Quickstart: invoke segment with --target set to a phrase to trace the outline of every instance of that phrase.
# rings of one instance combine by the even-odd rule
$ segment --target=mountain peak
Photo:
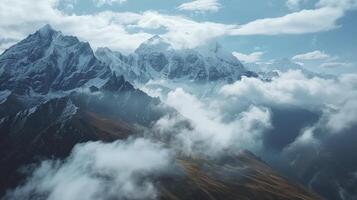
[[[59,33],[59,32],[53,29],[51,25],[47,24],[45,25],[38,30],[37,33],[39,33],[41,35],[46,36],[44,35],[49,35],[53,33]]]
[[[159,43],[164,42],[164,39],[158,35],[154,35],[154,36],[150,38],[145,42],[151,44],[155,44]]]
[[[210,44],[208,48],[210,51],[216,53],[220,51],[221,49],[222,51],[222,45],[220,43],[216,42],[215,42],[211,44]]]
[[[154,35],[154,36],[150,38],[141,44],[135,51],[135,53],[140,54],[144,54],[150,52],[166,51],[172,49],[172,47],[170,43],[169,43],[163,38],[158,35]]]
[[[130,83],[126,81],[123,75],[121,75],[118,77],[114,71],[111,76],[108,80],[102,87],[101,89],[106,90],[104,91],[118,92],[122,92],[127,91],[134,90],[134,88]]]

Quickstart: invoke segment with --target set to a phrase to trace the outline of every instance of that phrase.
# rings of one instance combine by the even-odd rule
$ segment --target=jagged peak
[[[54,33],[59,33],[61,32],[55,30],[55,28],[54,30],[50,24],[47,24],[45,25],[38,30],[37,33],[39,33],[39,34],[44,36],[53,34]]]
[[[116,72],[113,72],[111,76],[108,80],[101,88],[102,89],[106,91],[116,92],[121,91],[125,91],[134,90],[134,88],[130,83],[126,81],[123,75],[120,75],[119,78],[116,74]]]
[[[40,30],[46,31],[50,30],[54,30],[50,24],[45,24],[44,26],[39,29]]]
[[[113,52],[110,48],[106,47],[98,47],[96,51],[97,52]]]
[[[213,42],[215,43],[211,43],[208,48],[209,50],[210,51],[216,53],[222,50],[222,45],[218,42]]]
[[[147,44],[151,44],[154,45],[160,43],[164,43],[166,42],[163,38],[158,35],[154,35],[154,36],[150,38],[146,41],[143,43]]]
[[[173,49],[172,45],[163,38],[158,35],[154,35],[154,36],[143,42],[135,51],[135,53],[140,54],[149,53],[147,52],[166,51],[172,49]]]

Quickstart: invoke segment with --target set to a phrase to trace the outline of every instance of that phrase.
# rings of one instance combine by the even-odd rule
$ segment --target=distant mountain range
[[[79,41],[76,37],[66,36],[47,25],[6,50],[0,57],[0,194],[4,194],[7,189],[15,187],[25,179],[25,175],[18,171],[22,167],[48,158],[65,158],[77,143],[100,140],[108,142],[133,136],[138,137],[145,130],[150,130],[153,123],[165,115],[178,114],[175,110],[166,106],[157,98],[153,98],[135,87],[129,81],[146,82],[151,79],[161,78],[199,82],[221,81],[232,82],[244,76],[257,76],[254,72],[248,71],[234,56],[224,53],[219,45],[203,53],[196,50],[175,50],[161,38],[156,36],[141,45],[133,54],[126,56],[106,48],[100,49],[94,54],[89,44]],[[280,176],[267,165],[250,153],[245,152],[222,161],[185,157],[178,157],[177,161],[185,172],[185,179],[171,177],[163,179],[162,195],[160,199],[321,199],[315,194]]]
[[[179,80],[189,82],[200,82],[222,81],[230,83],[240,79],[243,76],[249,76],[256,77],[257,75],[253,72],[248,70],[242,65],[240,61],[231,54],[224,51],[222,47],[218,44],[213,45],[204,51],[200,50],[192,49],[176,50],[162,38],[156,35],[140,45],[132,54],[126,56],[118,52],[113,51],[107,48],[100,48],[95,52],[98,59],[109,65],[112,70],[124,75],[125,78],[132,81],[136,81],[144,83],[150,80],[162,79]]]

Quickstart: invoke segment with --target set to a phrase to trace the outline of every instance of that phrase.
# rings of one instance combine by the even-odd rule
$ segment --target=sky
[[[264,63],[279,59],[286,58],[301,64],[312,71],[320,71],[328,73],[335,73],[356,72],[357,32],[357,0],[208,0],[65,0],[0,0],[0,52],[22,39],[45,24],[50,24],[56,29],[61,31],[65,34],[78,36],[81,40],[88,41],[93,48],[105,46],[126,53],[132,52],[144,41],[157,34],[169,41],[176,48],[194,48],[209,43],[218,41],[227,51],[231,52],[244,63]]]

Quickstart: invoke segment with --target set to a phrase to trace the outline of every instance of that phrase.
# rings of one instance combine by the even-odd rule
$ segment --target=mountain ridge
[[[215,44],[215,47],[204,52],[204,51],[197,49],[188,49],[176,50],[167,42],[159,36],[156,35],[141,44],[135,51],[135,52],[126,56],[119,52],[113,51],[107,48],[98,48],[95,53],[98,59],[110,66],[112,70],[117,71],[125,76],[125,78],[131,81],[136,81],[140,83],[145,83],[151,80],[163,79],[180,80],[192,82],[200,82],[221,81],[230,83],[240,79],[243,76],[257,76],[254,72],[248,71],[239,60],[229,53],[224,52],[219,44]]]

